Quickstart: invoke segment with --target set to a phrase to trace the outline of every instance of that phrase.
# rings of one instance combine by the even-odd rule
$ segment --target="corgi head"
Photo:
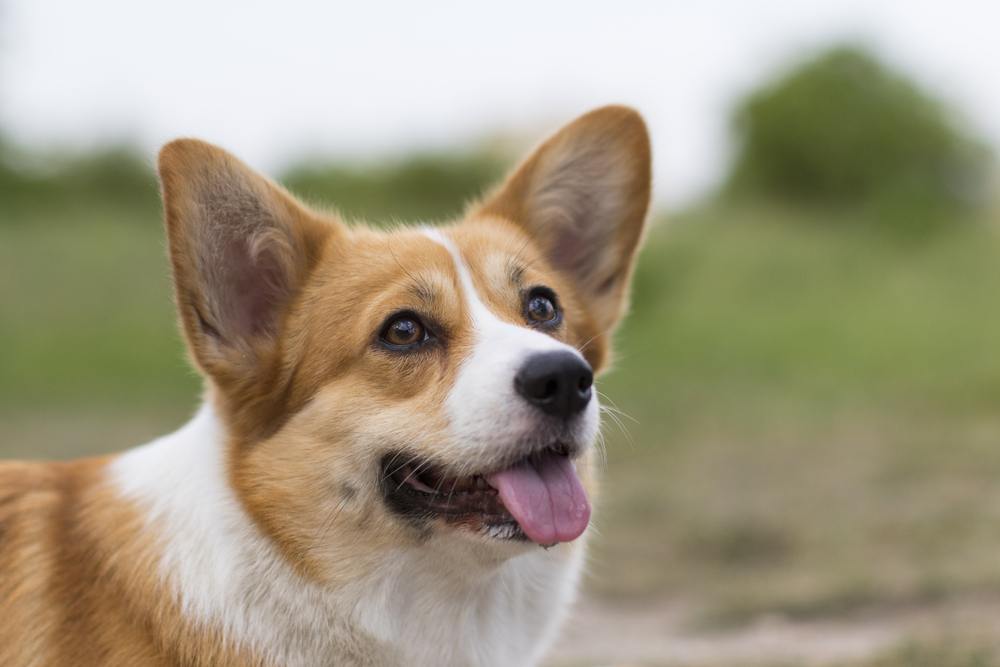
[[[632,267],[650,197],[650,148],[643,120],[630,108],[606,107],[582,116],[542,144],[499,188],[452,225],[382,231],[344,224],[335,217],[313,211],[221,149],[195,140],[177,140],[163,148],[159,160],[177,307],[192,359],[206,378],[210,396],[227,429],[226,458],[230,482],[250,515],[295,564],[326,578],[384,547],[441,539],[502,553],[576,539],[590,520],[588,455],[598,434],[599,409],[592,376],[607,365],[610,335],[625,308]]]

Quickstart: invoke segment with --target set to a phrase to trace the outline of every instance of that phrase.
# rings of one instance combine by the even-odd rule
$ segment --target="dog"
[[[638,112],[612,105],[585,114],[550,137],[500,184],[449,225],[376,230],[312,210],[220,148],[194,139],[173,140],[160,151],[158,163],[177,311],[190,357],[205,380],[204,402],[191,421],[174,433],[117,455],[63,462],[7,462],[0,466],[0,664],[7,666],[102,666],[533,665],[542,659],[569,607],[580,576],[593,496],[600,411],[593,376],[608,366],[611,334],[622,316],[650,199],[651,159],[648,132]]]

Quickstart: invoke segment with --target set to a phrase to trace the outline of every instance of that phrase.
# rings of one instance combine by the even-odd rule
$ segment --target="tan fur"
[[[0,571],[0,664],[13,666],[98,665],[116,666],[137,665],[256,665],[260,662],[225,645],[221,638],[187,624],[155,576],[156,549],[141,517],[101,480],[101,472],[108,459],[94,459],[63,463],[9,462],[0,467]]]
[[[441,408],[473,338],[448,250],[412,229],[384,232],[344,225],[336,216],[314,212],[222,150],[196,140],[180,140],[163,148],[159,164],[179,320],[194,363],[206,377],[207,395],[227,429],[226,466],[230,484],[256,526],[301,578],[335,590],[379,571],[387,552],[404,544],[419,547],[425,537],[403,524],[376,499],[369,479],[381,446],[422,443],[429,456],[449,456],[435,449],[448,424]],[[237,649],[217,631],[190,623],[157,572],[160,557],[159,526],[146,519],[143,508],[121,495],[107,479],[108,458],[65,463],[7,463],[0,466],[0,665],[263,665],[261,656]],[[544,144],[495,192],[448,231],[466,258],[477,291],[498,318],[523,326],[519,288],[540,284],[551,286],[563,304],[566,326],[553,335],[579,349],[598,372],[607,364],[610,332],[621,315],[649,197],[649,149],[644,124],[632,110],[612,106],[584,116]],[[381,322],[391,311],[418,306],[447,336],[447,346],[412,357],[384,353],[375,343]],[[571,262],[565,247],[568,226],[596,215],[614,218],[592,238],[611,248]],[[264,274],[266,280],[247,289],[263,296],[245,305],[242,280]],[[361,645],[354,649],[356,662],[378,662],[377,653]],[[584,461],[581,471],[588,487],[593,487],[593,469]]]
[[[588,307],[603,339],[610,334],[628,302],[627,293],[651,195],[651,158],[648,132],[640,116],[629,107],[609,106],[585,114],[542,144],[486,201],[473,209],[476,216],[493,215],[522,224],[537,240],[555,268],[569,274],[574,282],[574,290],[590,295]],[[582,253],[583,259],[567,257],[568,232],[580,234],[591,249]],[[616,224],[601,224],[595,218],[615,219]]]

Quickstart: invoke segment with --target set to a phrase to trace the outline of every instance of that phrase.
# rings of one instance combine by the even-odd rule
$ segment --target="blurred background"
[[[170,2],[0,0],[0,457],[71,457],[126,448],[177,427],[196,406],[199,382],[186,364],[174,320],[152,160],[161,142],[191,134],[226,146],[309,201],[379,224],[397,220],[446,220],[503,173],[535,141],[591,106],[630,103],[645,114],[654,137],[656,190],[651,226],[636,277],[633,311],[619,335],[616,367],[600,383],[610,406],[606,479],[585,591],[551,665],[1000,665],[1000,181],[994,156],[1000,143],[999,9],[977,2],[654,2],[357,3]]]

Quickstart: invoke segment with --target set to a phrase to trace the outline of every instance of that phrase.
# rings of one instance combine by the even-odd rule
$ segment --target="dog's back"
[[[95,531],[84,519],[91,507],[99,507],[101,459],[62,463],[11,462],[0,464],[0,597],[0,664],[25,665],[88,664],[114,659],[107,647],[128,643],[133,654],[145,658],[144,664],[157,664],[151,652],[139,650],[138,642],[126,640],[135,630],[111,575],[115,562],[105,560],[108,536]],[[116,638],[110,643],[103,640],[108,634]],[[92,522],[100,517],[89,514]]]
[[[145,666],[172,665],[251,665],[260,663],[226,645],[215,634],[189,626],[157,575],[156,550],[143,517],[123,500],[107,476],[111,457],[59,463],[7,462],[0,464],[0,603],[0,665],[34,666],[67,665]]]

